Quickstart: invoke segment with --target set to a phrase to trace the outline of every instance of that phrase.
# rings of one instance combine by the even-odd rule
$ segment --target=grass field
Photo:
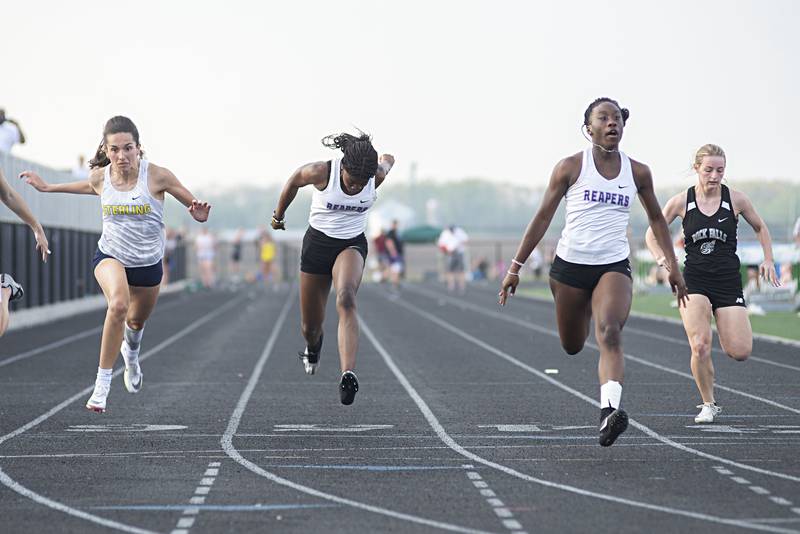
[[[771,312],[764,316],[751,315],[750,319],[754,333],[771,335],[789,339],[800,340],[800,316],[795,312]],[[670,306],[675,297],[668,294],[635,294],[633,300],[632,311],[680,319],[678,309]],[[543,298],[553,300],[549,289],[540,287],[535,288],[519,288],[518,293],[522,295]]]

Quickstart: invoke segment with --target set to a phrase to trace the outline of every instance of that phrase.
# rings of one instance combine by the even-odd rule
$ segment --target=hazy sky
[[[797,165],[800,81],[800,1],[509,1],[365,0],[255,2],[232,0],[213,2],[194,1],[76,2],[26,0],[3,2],[3,44],[0,53],[0,106],[21,123],[29,144],[14,149],[14,154],[55,166],[71,167],[79,153],[91,155],[99,142],[104,121],[116,113],[130,116],[137,124],[150,159],[173,170],[190,188],[226,184],[283,182],[298,165],[334,155],[318,142],[326,134],[358,127],[373,134],[377,149],[397,156],[397,167],[390,179],[407,180],[411,161],[418,162],[419,176],[447,179],[475,176],[535,185],[545,184],[555,162],[587,145],[579,131],[585,106],[597,96],[613,96],[632,111],[621,147],[631,156],[652,166],[657,183],[691,182],[687,172],[695,149],[708,141],[722,145],[728,154],[728,178],[777,177],[800,179]]]

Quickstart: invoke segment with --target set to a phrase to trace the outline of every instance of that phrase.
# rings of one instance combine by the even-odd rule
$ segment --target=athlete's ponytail
[[[361,135],[357,137],[348,133],[332,134],[327,136],[322,139],[322,144],[327,147],[333,149],[341,149],[344,155],[342,159],[342,165],[353,178],[359,181],[367,181],[375,175],[378,165],[378,156],[376,151],[371,142],[371,138],[368,134],[361,132]]]
[[[137,128],[131,119],[123,116],[114,116],[106,122],[103,132],[103,137],[94,157],[89,162],[90,169],[107,166],[110,162],[105,150],[106,136],[117,133],[130,133],[132,136],[137,147],[140,147],[139,133]],[[144,152],[140,150],[140,157],[144,157]]]

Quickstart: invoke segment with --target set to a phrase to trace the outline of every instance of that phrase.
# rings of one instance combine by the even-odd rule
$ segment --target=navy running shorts
[[[160,285],[163,275],[163,262],[161,261],[153,265],[142,267],[125,267],[126,276],[129,286],[144,287],[154,287]],[[116,259],[101,252],[98,247],[95,252],[92,263],[94,270],[102,260],[109,258]]]
[[[366,260],[368,249],[367,239],[363,233],[353,238],[347,239],[337,239],[328,236],[324,233],[309,226],[303,238],[300,262],[300,269],[303,273],[326,275],[332,276],[333,266],[339,254],[346,249],[354,249]]]
[[[564,260],[557,256],[555,257],[550,270],[550,277],[557,281],[572,287],[593,291],[603,274],[610,272],[618,272],[632,279],[630,264],[628,258],[611,264],[590,265],[571,263]]]

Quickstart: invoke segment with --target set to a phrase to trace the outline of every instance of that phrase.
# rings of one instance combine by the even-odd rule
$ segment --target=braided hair
[[[345,133],[328,135],[322,139],[322,145],[332,149],[341,149],[344,155],[342,159],[342,165],[355,180],[365,182],[374,176],[378,167],[378,154],[372,144],[370,135],[362,132],[358,137]]]
[[[140,147],[139,133],[137,128],[131,119],[123,116],[114,116],[106,122],[103,132],[103,138],[98,148],[94,157],[88,162],[91,169],[107,166],[110,162],[105,150],[106,136],[117,133],[130,133],[137,147]],[[144,152],[140,150],[140,156],[144,157]]]
[[[588,127],[590,123],[590,115],[594,108],[603,103],[607,102],[613,104],[620,110],[624,127],[630,115],[628,108],[622,108],[617,101],[607,97],[601,97],[594,100],[587,108],[584,113],[584,119],[583,126]]]

